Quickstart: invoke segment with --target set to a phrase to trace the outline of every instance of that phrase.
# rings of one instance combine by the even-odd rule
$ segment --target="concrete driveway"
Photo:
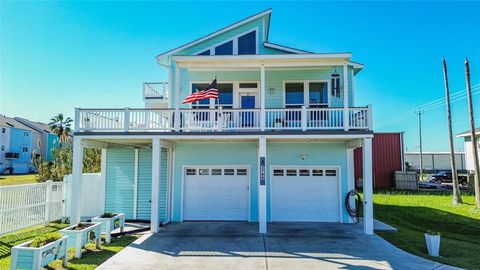
[[[146,234],[101,265],[98,269],[176,269],[259,269],[272,270],[295,269],[413,269],[417,270],[428,269],[455,269],[444,265],[417,257],[396,248],[378,236],[368,236],[363,234],[362,226],[358,224],[298,223],[268,223],[269,233],[264,236],[257,234],[258,224],[242,222],[185,222],[164,226],[159,234]]]

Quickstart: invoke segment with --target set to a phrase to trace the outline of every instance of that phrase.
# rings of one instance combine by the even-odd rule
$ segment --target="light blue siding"
[[[152,149],[139,149],[138,171],[137,206],[137,220],[150,220],[151,208],[151,187],[152,165]]]
[[[250,166],[250,207],[251,205],[250,217],[251,221],[258,221],[258,188],[257,149],[257,143],[244,142],[228,143],[215,143],[201,142],[197,143],[190,142],[186,143],[177,143],[175,147],[175,158],[174,185],[174,210],[173,221],[181,221],[182,197],[183,166],[210,165],[245,165]]]
[[[289,166],[340,166],[340,172],[342,191],[341,189],[342,199],[342,203],[348,191],[347,186],[347,181],[346,148],[344,143],[323,143],[311,142],[309,143],[279,142],[277,143],[267,143],[267,165],[266,169],[267,185],[267,190],[269,190],[270,184],[270,166],[282,165]],[[270,220],[270,195],[267,191],[267,220]],[[346,212],[343,204],[341,204],[342,212],[342,222],[348,222],[348,215]],[[300,155],[305,155],[308,157],[304,160],[300,159]]]
[[[135,149],[119,148],[109,148],[107,151],[105,211],[121,212],[126,214],[126,219],[133,219],[134,195],[135,153]],[[138,150],[138,171],[137,194],[137,220],[150,220],[151,212],[151,196],[152,150],[142,148]],[[161,157],[161,170],[159,191],[159,220],[164,222],[167,218],[167,205],[168,153],[167,149],[162,148]]]
[[[105,211],[109,211],[119,213],[125,213],[126,219],[133,219],[133,209],[134,187],[134,159],[135,153],[134,149],[120,148],[109,148],[107,151],[106,178]]]

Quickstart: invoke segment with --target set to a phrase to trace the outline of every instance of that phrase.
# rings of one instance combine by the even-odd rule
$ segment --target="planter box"
[[[425,238],[428,252],[430,256],[438,257],[439,256],[440,240],[440,235],[432,235],[425,233]]]
[[[85,224],[92,225],[88,227],[81,230],[76,230],[74,229],[78,224],[70,226],[60,231],[63,235],[68,236],[67,244],[67,248],[75,248],[75,258],[81,258],[81,253],[82,249],[87,243],[92,242],[96,242],[97,249],[100,248],[101,224],[99,223],[87,222],[83,222],[80,224]]]
[[[34,241],[29,241],[13,247],[10,260],[10,270],[23,269],[27,269],[38,270],[59,258],[63,258],[63,266],[66,267],[67,265],[67,236],[63,236],[63,237],[55,241],[38,248],[28,246]]]
[[[106,236],[105,240],[108,245],[111,241],[111,232],[119,227],[121,232],[125,231],[124,230],[125,224],[125,215],[124,213],[120,213],[110,218],[101,218],[101,216],[99,216],[92,218],[92,222],[97,222],[102,224],[101,227],[101,232],[106,234]]]

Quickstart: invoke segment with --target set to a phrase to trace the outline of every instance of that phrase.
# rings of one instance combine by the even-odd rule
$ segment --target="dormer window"
[[[257,35],[258,29],[254,29],[243,33],[228,40],[223,43],[218,44],[199,52],[195,55],[239,55],[258,54],[258,39]]]

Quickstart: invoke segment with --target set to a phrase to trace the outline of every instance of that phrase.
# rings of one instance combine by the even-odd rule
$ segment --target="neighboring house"
[[[36,144],[39,149],[36,153],[41,155],[42,159],[47,160],[51,160],[52,151],[57,144],[58,146],[58,136],[52,132],[50,127],[48,124],[44,123],[31,121],[25,118],[15,117],[15,120],[25,125],[38,132],[40,136],[39,140],[35,140]]]
[[[438,171],[451,170],[451,163],[450,152],[431,151],[422,152],[423,167],[424,171],[433,173]],[[420,170],[420,152],[405,152],[405,160],[413,170]],[[455,161],[456,169],[461,171],[466,170],[465,157],[465,153],[461,152],[455,152]]]
[[[364,209],[365,233],[373,234],[372,173],[372,107],[355,104],[355,76],[363,69],[363,65],[351,60],[352,53],[313,53],[276,44],[269,41],[271,10],[266,10],[208,35],[159,55],[156,61],[170,73],[168,82],[144,85],[145,108],[99,109],[76,108],[75,123],[72,188],[79,191],[71,194],[71,223],[81,220],[81,179],[83,147],[102,148],[102,174],[106,181],[105,211],[124,212],[128,220],[150,220],[152,232],[156,232],[160,223],[200,220],[230,220],[259,222],[259,233],[267,233],[267,223],[276,221],[295,222],[325,222],[352,223],[344,203],[347,193],[354,188],[354,149],[363,146]],[[193,92],[205,89],[216,76],[218,81],[219,99],[204,100],[190,104],[182,104],[182,100]]]
[[[458,134],[457,137],[463,137],[464,139],[465,162],[466,166],[466,170],[473,171],[474,169],[473,155],[472,146],[472,140],[470,135],[471,131],[465,131],[465,132]],[[475,135],[477,143],[477,151],[478,149],[479,161],[480,159],[480,128],[475,129]]]
[[[32,171],[32,166],[31,161],[32,153],[36,148],[35,143],[40,137],[39,133],[14,119],[0,114],[0,174],[7,173],[28,173]]]

